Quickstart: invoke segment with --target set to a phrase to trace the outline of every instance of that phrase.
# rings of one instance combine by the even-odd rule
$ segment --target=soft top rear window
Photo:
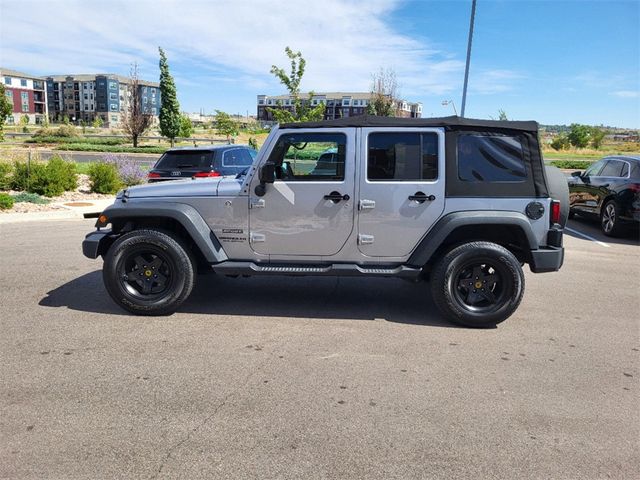
[[[202,168],[204,169],[211,168],[213,152],[209,151],[169,151],[162,156],[156,165],[156,168]]]
[[[459,179],[465,182],[524,182],[527,176],[527,172],[524,159],[522,141],[521,136],[497,135],[461,134],[458,138],[457,146],[458,174]]]

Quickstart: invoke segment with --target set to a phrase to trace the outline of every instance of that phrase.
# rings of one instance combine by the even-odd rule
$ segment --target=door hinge
[[[250,202],[250,208],[264,208],[265,206],[265,200],[263,199],[258,199],[252,198]]]
[[[363,199],[359,201],[359,208],[360,210],[373,209],[375,208],[375,202],[376,201],[372,200]]]
[[[373,244],[374,242],[374,237],[373,235],[359,234],[358,237],[358,244],[360,245],[364,245]]]
[[[265,239],[265,234],[253,233],[253,231],[250,235],[250,243],[258,243],[265,242],[266,238]]]

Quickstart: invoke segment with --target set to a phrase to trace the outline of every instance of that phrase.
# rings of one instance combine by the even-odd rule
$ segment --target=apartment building
[[[13,70],[0,67],[0,78],[5,88],[5,94],[9,100],[13,105],[13,110],[6,120],[6,124],[18,124],[23,116],[28,116],[30,124],[42,124],[48,113],[47,108],[47,93],[44,80],[36,76]]]
[[[89,123],[93,122],[96,118],[100,118],[106,127],[120,127],[123,115],[127,108],[129,95],[128,90],[130,78],[113,74],[71,74],[46,77],[46,84],[49,115],[52,120],[58,121],[66,117],[72,122],[76,123],[82,121]],[[160,92],[158,83],[143,80],[139,80],[140,96],[143,110],[149,113],[157,120],[160,110]]]
[[[367,112],[367,107],[372,100],[373,94],[369,92],[357,92],[353,93],[339,92],[328,92],[324,93],[316,93],[311,99],[307,93],[299,95],[303,102],[310,102],[311,106],[315,106],[321,103],[325,103],[325,119],[332,119],[363,115]],[[264,95],[257,95],[257,120],[264,122],[274,122],[274,117],[268,108],[279,108],[293,110],[293,98],[289,95],[270,96]],[[398,117],[420,118],[422,114],[422,104],[401,100],[395,105]]]

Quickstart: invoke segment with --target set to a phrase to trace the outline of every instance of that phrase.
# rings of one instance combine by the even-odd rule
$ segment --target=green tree
[[[62,123],[65,125],[69,125],[70,123],[69,116],[65,114],[62,119]]]
[[[163,49],[159,46],[160,62],[159,60],[160,74],[160,84],[161,106],[159,118],[161,134],[170,139],[172,147],[174,145],[176,136],[179,136],[181,128],[181,116],[179,103],[177,97],[175,82],[169,71],[169,67],[166,55]]]
[[[309,121],[318,121],[324,118],[325,105],[321,102],[312,107],[312,100],[314,96],[314,92],[310,90],[305,101],[300,98],[300,83],[305,71],[306,63],[300,51],[294,53],[287,45],[285,52],[291,62],[291,71],[289,75],[282,69],[273,64],[270,72],[284,85],[288,91],[293,104],[291,111],[282,107],[282,103],[278,101],[278,108],[274,108],[268,107],[267,110],[271,113],[278,123],[287,123]]]
[[[568,139],[572,146],[579,148],[584,148],[588,146],[590,139],[591,131],[591,127],[584,125],[574,123],[570,125],[570,130],[568,135]]]
[[[12,114],[13,109],[13,105],[6,96],[4,84],[0,84],[0,140],[3,140],[3,130],[4,124],[8,116]]]
[[[219,133],[226,136],[228,142],[230,142],[230,137],[238,135],[239,128],[237,122],[232,119],[230,115],[220,110],[216,110],[216,118],[215,127],[218,132]]]
[[[100,116],[96,116],[92,123],[92,127],[95,128],[101,128],[103,125],[103,121],[101,117]]]
[[[29,131],[27,125],[29,124],[30,120],[28,115],[22,115],[20,119],[20,125],[22,125],[22,129],[23,133],[28,133]]]
[[[594,149],[599,149],[603,141],[606,134],[605,130],[597,127],[592,127],[590,137],[591,144]]]
[[[367,114],[379,116],[392,117],[396,115],[399,99],[397,83],[395,72],[391,69],[386,69],[380,68],[380,70],[372,75],[371,97],[367,106]]]
[[[506,113],[503,109],[499,109],[498,112],[498,119],[501,121],[508,121],[508,118]]]
[[[188,116],[183,114],[181,115],[180,124],[181,126],[179,136],[183,138],[190,138],[193,133],[194,129],[193,124],[191,120]]]
[[[551,147],[556,150],[564,150],[569,148],[570,144],[569,140],[566,134],[563,133],[557,134],[551,143]]]

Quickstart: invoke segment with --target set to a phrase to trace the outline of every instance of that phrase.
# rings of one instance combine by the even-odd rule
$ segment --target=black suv
[[[241,145],[223,145],[220,146],[184,147],[170,149],[162,155],[148,174],[148,183],[185,178],[190,178],[234,176],[242,172],[252,165],[256,157],[257,152],[249,146]]]
[[[640,157],[630,156],[609,156],[594,163],[583,172],[579,171],[573,172],[569,178],[570,204],[570,219],[575,213],[599,218],[601,228],[604,234],[610,236],[618,236],[627,225],[640,222]]]

